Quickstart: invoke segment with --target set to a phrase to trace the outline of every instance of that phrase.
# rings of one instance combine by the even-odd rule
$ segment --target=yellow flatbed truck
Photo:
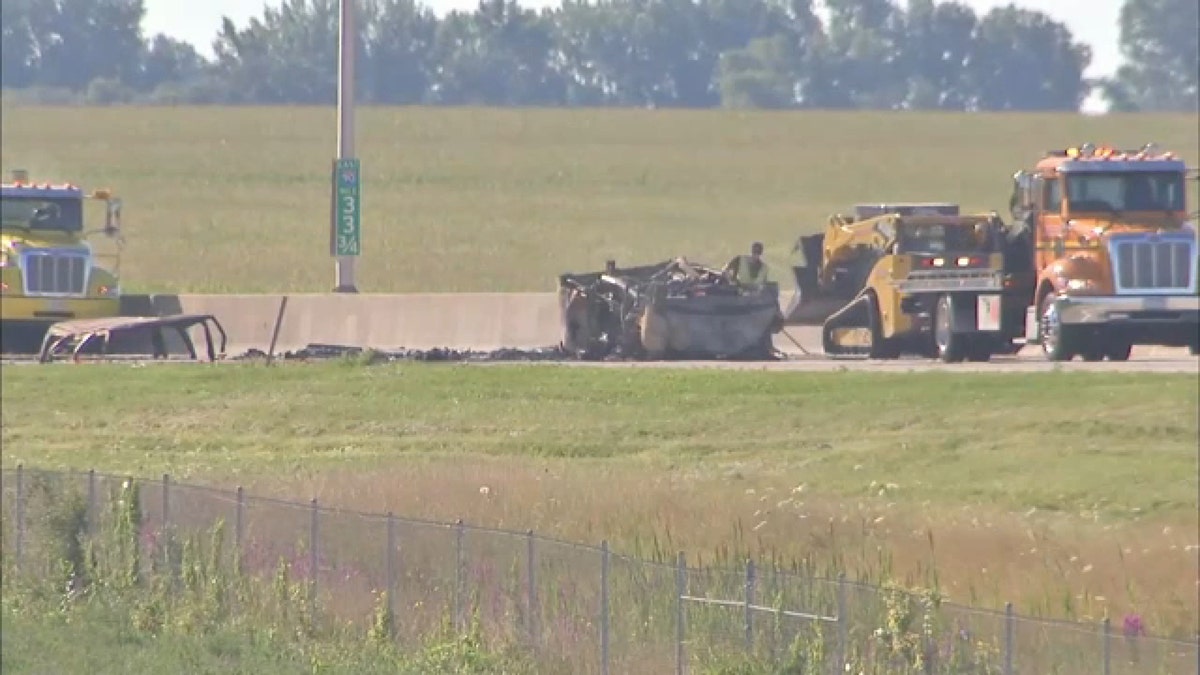
[[[0,183],[0,345],[5,352],[35,350],[49,326],[59,321],[120,316],[120,283],[119,270],[121,247],[120,229],[121,201],[106,190],[87,191],[71,183],[31,182],[23,171],[15,171],[12,182]],[[84,214],[93,210],[93,203],[103,207],[102,222],[91,227]]]

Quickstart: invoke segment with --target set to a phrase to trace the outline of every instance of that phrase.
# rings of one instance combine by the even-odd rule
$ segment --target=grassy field
[[[5,673],[91,673],[95,675],[160,675],[165,672],[210,673],[239,673],[263,675],[302,675],[313,673],[356,675],[426,675],[430,673],[537,673],[528,664],[514,664],[448,640],[417,652],[381,647],[355,635],[339,634],[306,640],[295,639],[285,630],[266,628],[240,618],[231,625],[215,625],[189,630],[188,626],[172,627],[165,631],[134,630],[129,619],[133,603],[126,600],[85,605],[68,612],[58,607],[45,588],[32,602],[15,599],[18,591],[6,589],[3,641],[0,664]]]
[[[588,110],[365,109],[359,111],[358,149],[364,168],[364,246],[358,284],[363,291],[551,290],[557,273],[600,268],[606,258],[639,263],[682,254],[719,265],[756,239],[767,242],[769,258],[784,265],[796,235],[822,226],[828,214],[860,201],[948,199],[973,210],[1005,209],[1013,171],[1032,165],[1045,150],[1090,140],[1136,147],[1151,139],[1177,151],[1192,164],[1200,160],[1200,136],[1193,116],[1002,115]],[[110,186],[126,198],[125,288],[132,291],[278,292],[327,291],[334,283],[328,251],[329,163],[336,149],[334,109],[115,108],[111,109],[9,107],[2,115],[3,172],[22,166],[41,178]]]
[[[304,579],[279,566],[257,571],[221,539],[222,528],[206,525],[198,531],[184,530],[162,548],[145,543],[145,510],[126,492],[117,492],[90,507],[79,492],[31,481],[24,512],[25,536],[19,563],[7,536],[5,540],[0,608],[4,629],[0,634],[0,670],[6,673],[112,673],[155,674],[168,672],[292,674],[311,673],[380,673],[422,675],[429,673],[537,673],[526,649],[523,655],[507,645],[486,644],[477,628],[457,634],[438,626],[417,635],[397,635],[395,618],[383,603],[354,627],[308,606]],[[6,509],[2,521],[11,526],[12,512]]]
[[[944,374],[651,372],[525,367],[324,366],[6,368],[2,379],[3,465],[88,469],[230,486],[289,499],[315,496],[330,505],[525,530],[634,551],[683,549],[704,559],[750,555],[822,561],[861,575],[922,579],[934,568],[953,601],[997,605],[1009,599],[1022,612],[1081,618],[1139,612],[1153,634],[1196,634],[1198,384],[1195,377],[1072,373],[978,376]],[[1193,116],[1116,116],[489,110],[361,109],[358,144],[364,165],[365,246],[358,279],[361,291],[551,290],[557,273],[683,255],[717,264],[761,238],[775,264],[785,264],[795,235],[820,228],[828,214],[863,200],[952,200],[969,210],[1004,210],[1013,171],[1030,166],[1045,150],[1088,140],[1135,147],[1151,139],[1200,162],[1200,135]],[[126,291],[295,292],[328,290],[334,282],[327,241],[329,163],[335,149],[333,109],[11,108],[0,114],[1,169],[27,168],[37,177],[114,188],[126,201]],[[49,619],[22,627],[48,650],[74,634]],[[285,646],[230,644],[252,659],[308,659]],[[159,645],[153,662],[170,663],[189,648]]]
[[[886,556],[898,576],[916,576],[933,566],[954,600],[1016,603],[1021,611],[1094,617],[1103,611],[1139,611],[1158,633],[1194,632],[1197,511],[1197,416],[1200,388],[1194,376],[1067,373],[1024,375],[602,371],[554,367],[361,366],[348,362],[306,366],[8,368],[3,379],[3,465],[87,469],[232,486],[292,499],[314,496],[331,505],[524,530],[594,543],[606,538],[625,551],[653,545],[710,557],[730,550],[795,559],[821,557],[869,574]]]

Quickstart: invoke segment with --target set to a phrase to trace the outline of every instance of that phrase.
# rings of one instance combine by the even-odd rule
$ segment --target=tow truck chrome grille
[[[1188,238],[1171,236],[1158,238],[1125,238],[1113,240],[1111,247],[1117,292],[1151,292],[1188,293],[1194,290],[1197,261],[1195,242]]]
[[[23,254],[22,270],[23,284],[27,295],[81,295],[85,293],[88,280],[88,258],[86,254],[49,250],[30,250]]]

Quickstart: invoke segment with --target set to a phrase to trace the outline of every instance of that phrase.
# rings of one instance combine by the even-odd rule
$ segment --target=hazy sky
[[[1093,51],[1092,64],[1086,74],[1095,77],[1111,74],[1119,64],[1118,36],[1119,32],[1117,23],[1122,0],[960,0],[982,14],[994,7],[1014,2],[1019,6],[1042,11],[1067,25],[1077,40],[1089,44]],[[211,56],[211,43],[219,28],[222,16],[229,16],[239,27],[244,26],[250,17],[260,15],[267,4],[277,5],[279,0],[145,0],[147,11],[144,27],[147,36],[160,32],[192,43],[204,55]],[[477,0],[425,0],[424,4],[440,14],[456,9],[471,10],[478,6]],[[560,0],[521,0],[524,6],[537,8],[558,5]],[[1095,109],[1095,101],[1088,101],[1084,109]]]

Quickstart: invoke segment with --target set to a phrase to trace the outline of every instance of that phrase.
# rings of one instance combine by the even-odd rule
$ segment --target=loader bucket
[[[818,284],[819,266],[822,259],[823,234],[800,237],[795,249],[802,253],[805,263],[793,267],[796,285],[796,290],[783,313],[785,325],[796,325],[821,326],[826,318],[846,304],[847,298],[834,297],[822,292]]]
[[[827,318],[845,306],[846,302],[844,298],[829,296],[806,296],[801,289],[792,298],[785,313],[784,324],[792,326],[821,326]]]

